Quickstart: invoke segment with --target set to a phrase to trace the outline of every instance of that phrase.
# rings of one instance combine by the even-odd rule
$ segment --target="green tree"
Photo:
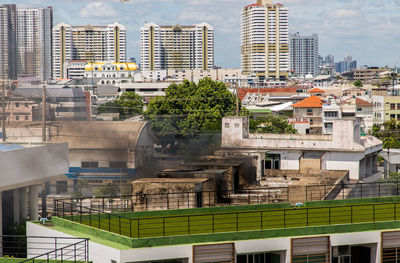
[[[297,133],[297,130],[292,126],[294,125],[289,124],[286,119],[282,118],[281,118],[270,113],[265,117],[263,117],[255,119],[251,119],[250,122],[250,130],[254,132],[261,133],[276,133],[283,134],[281,133],[289,134],[293,134]]]
[[[360,87],[358,88],[363,87],[363,83],[359,80],[355,80],[357,81],[354,81],[353,85],[356,87]]]
[[[210,134],[214,135],[220,133],[221,125],[221,119],[226,116],[231,116],[235,114],[236,108],[236,98],[226,87],[222,82],[214,81],[209,78],[203,78],[198,84],[186,80],[181,84],[172,84],[167,88],[165,97],[157,97],[151,100],[145,113],[145,119],[151,122],[151,126],[154,133],[159,139],[161,144],[165,146],[169,145],[171,148],[176,149],[185,144],[180,142],[194,141],[199,135]],[[248,114],[247,110],[241,110],[241,114]],[[205,142],[203,137],[201,141]]]
[[[122,120],[139,115],[143,113],[143,98],[138,95],[134,92],[125,92],[120,96],[113,101],[100,105],[97,109],[98,113],[120,113],[120,119]]]

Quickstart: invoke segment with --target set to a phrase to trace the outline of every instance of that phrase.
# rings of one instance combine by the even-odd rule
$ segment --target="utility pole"
[[[239,116],[239,97],[238,90],[238,86],[237,82],[235,86],[236,88],[236,116]]]
[[[42,142],[46,142],[46,88],[45,83],[43,83],[42,88]]]
[[[5,142],[6,140],[6,131],[5,127],[6,123],[5,117],[6,119],[5,112],[5,89],[4,78],[0,81],[2,81],[2,120],[1,124],[2,128],[2,141]]]

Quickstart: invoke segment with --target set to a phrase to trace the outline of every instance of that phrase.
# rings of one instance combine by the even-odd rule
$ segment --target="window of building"
[[[27,109],[28,107],[28,103],[25,103],[24,105]]]
[[[394,114],[390,114],[390,119],[396,119],[396,115]]]
[[[390,106],[390,110],[395,110],[396,108],[396,104],[395,103],[391,103]]]
[[[110,161],[109,163],[109,167],[112,168],[127,168],[127,162],[115,161]]]
[[[29,120],[29,116],[25,116],[25,120]]]
[[[280,154],[266,154],[265,157],[265,169],[270,170],[279,170],[280,168]]]
[[[338,112],[332,111],[328,111],[324,113],[325,115],[325,117],[338,117]]]
[[[19,107],[19,103],[15,103],[15,107],[18,108]]]
[[[397,114],[397,121],[400,121],[400,114]]]
[[[225,123],[225,128],[229,128],[229,123]]]
[[[247,254],[237,255],[237,259],[236,262],[239,263],[263,263],[276,262],[280,262],[280,256],[279,254],[267,253],[254,253],[250,254]]]
[[[68,185],[67,181],[56,181],[56,194],[60,194],[67,193],[68,191]]]
[[[19,116],[16,116],[16,120],[19,120]]]
[[[400,103],[397,103],[397,110],[400,110]]]
[[[362,108],[357,108],[357,110],[356,108],[357,112],[361,112],[362,110]]]
[[[342,117],[354,117],[355,115],[355,113],[353,112],[343,112],[342,115]]]
[[[98,162],[81,162],[81,167],[84,168],[98,168]]]
[[[235,123],[234,126],[235,128],[239,128],[239,124],[237,123]]]

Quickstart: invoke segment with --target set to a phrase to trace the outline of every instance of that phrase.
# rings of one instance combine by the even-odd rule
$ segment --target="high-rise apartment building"
[[[250,74],[254,73],[261,78],[270,79],[284,79],[288,77],[289,71],[289,43],[288,20],[288,9],[280,4],[272,4],[270,0],[258,0],[256,4],[249,5],[244,8],[241,15],[241,51],[242,69],[244,74]]]
[[[51,78],[52,74],[52,39],[53,15],[53,11],[52,7],[48,7],[44,8],[31,8],[17,9],[17,32],[18,54],[18,74],[22,74],[33,75],[42,80],[47,80]]]
[[[84,60],[89,62],[94,61],[126,62],[126,29],[123,25],[116,23],[105,26],[94,26],[90,25],[84,26],[74,26],[64,23],[60,23],[53,28],[53,78],[65,78],[64,63],[69,60]]]
[[[146,23],[141,29],[141,67],[145,70],[156,70],[173,69],[177,70],[194,69],[204,69],[202,70],[212,69],[214,65],[214,30],[212,26],[206,23],[187,26],[176,25],[170,26],[162,26],[151,23]]]
[[[9,5],[0,5],[0,79],[17,79],[17,33],[16,4],[11,4]]]
[[[318,39],[318,35],[314,34],[311,36],[302,36],[298,33],[290,34],[290,69],[293,76],[299,77],[303,77],[309,74],[314,76],[318,75],[318,54],[319,50]]]

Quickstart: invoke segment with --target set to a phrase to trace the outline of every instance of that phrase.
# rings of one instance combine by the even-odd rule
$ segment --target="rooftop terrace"
[[[304,206],[294,207],[287,203],[279,204],[238,206],[146,212],[104,213],[77,205],[60,201],[57,208],[57,217],[53,217],[51,227],[56,227],[61,231],[68,232],[72,231],[79,236],[94,236],[96,242],[114,242],[116,246],[131,248],[207,242],[216,241],[241,240],[293,236],[301,236],[331,233],[339,233],[368,231],[378,229],[392,229],[400,227],[400,197],[389,197],[385,198],[378,198],[306,202]]]

